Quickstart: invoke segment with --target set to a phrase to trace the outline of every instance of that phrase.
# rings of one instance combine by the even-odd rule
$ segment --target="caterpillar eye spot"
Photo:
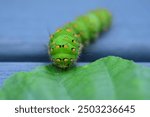
[[[72,31],[71,28],[67,28],[66,30],[67,32],[71,32]]]
[[[75,52],[77,50],[75,48],[71,48],[72,52]]]
[[[64,45],[64,48],[68,48],[68,45]]]
[[[64,48],[64,45],[61,46]]]
[[[66,58],[63,59],[64,62],[68,62],[68,59]]]
[[[57,57],[56,62],[60,62],[61,60],[62,59],[58,58]]]
[[[57,49],[62,47],[60,46],[62,45],[56,45],[55,48],[57,48]]]

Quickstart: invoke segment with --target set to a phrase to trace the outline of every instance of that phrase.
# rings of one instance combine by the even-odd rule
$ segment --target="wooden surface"
[[[83,54],[80,57],[80,61],[85,62],[89,62],[105,56],[112,55],[119,56],[124,58],[133,60],[137,62],[150,62],[150,0],[92,0],[54,0],[1,0],[0,3],[0,84],[2,84],[3,80],[12,74],[19,71],[29,71],[35,67],[38,66],[47,64],[49,60],[48,59],[47,49],[48,39],[49,34],[53,32],[60,26],[69,21],[71,21],[76,17],[80,15],[85,14],[86,12],[96,8],[105,8],[109,9],[112,13],[113,17],[113,23],[111,29],[107,32],[103,33],[96,42],[92,44],[84,50]]]

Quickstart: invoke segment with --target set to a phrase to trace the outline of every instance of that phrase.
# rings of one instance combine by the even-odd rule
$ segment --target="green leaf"
[[[0,98],[3,99],[84,99],[88,100],[95,99],[150,99],[150,68],[145,67],[134,63],[134,62],[116,57],[110,56],[96,61],[92,63],[85,65],[86,66],[75,67],[69,70],[62,70],[58,69],[51,65],[43,66],[37,68],[30,72],[21,72],[14,75],[5,82],[4,85],[0,91]]]

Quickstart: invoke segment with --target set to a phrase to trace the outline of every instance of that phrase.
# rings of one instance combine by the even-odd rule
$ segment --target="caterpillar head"
[[[60,68],[64,69],[69,67],[72,66],[75,61],[77,61],[79,53],[80,53],[80,45],[77,40],[74,36],[70,36],[69,34],[61,33],[59,34],[54,34],[51,38],[50,44],[49,51],[51,55],[51,59],[54,65]]]

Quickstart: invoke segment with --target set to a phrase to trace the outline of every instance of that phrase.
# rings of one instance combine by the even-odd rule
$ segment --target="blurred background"
[[[89,11],[98,8],[106,8],[112,13],[113,17],[113,23],[111,29],[100,36],[95,43],[93,43],[86,48],[80,57],[79,61],[84,62],[90,62],[103,57],[110,55],[119,56],[126,59],[133,60],[136,62],[150,62],[150,4],[150,0],[112,0],[114,1],[106,0],[0,0],[0,75],[1,79],[5,78],[9,74],[8,71],[13,71],[26,70],[30,69],[33,64],[33,66],[40,65],[35,62],[42,62],[46,63],[49,62],[47,51],[47,47],[49,39],[49,34],[54,32],[58,27],[63,26],[66,22],[74,20],[78,16],[84,14]],[[24,61],[26,65],[22,65]]]
[[[43,61],[48,62],[47,46],[49,39],[49,34],[54,32],[57,28],[69,21],[71,21],[78,16],[84,14],[89,11],[98,8],[105,8],[111,11],[113,18],[113,23],[111,29],[103,34],[96,42],[87,47],[83,53],[80,57],[80,61],[93,61],[97,59],[105,56],[112,55],[119,56],[127,59],[131,59],[135,61],[150,61],[150,0],[112,0],[114,1],[106,0],[47,0],[0,0],[0,61],[21,61],[19,62],[28,61],[32,62],[35,61]]]

